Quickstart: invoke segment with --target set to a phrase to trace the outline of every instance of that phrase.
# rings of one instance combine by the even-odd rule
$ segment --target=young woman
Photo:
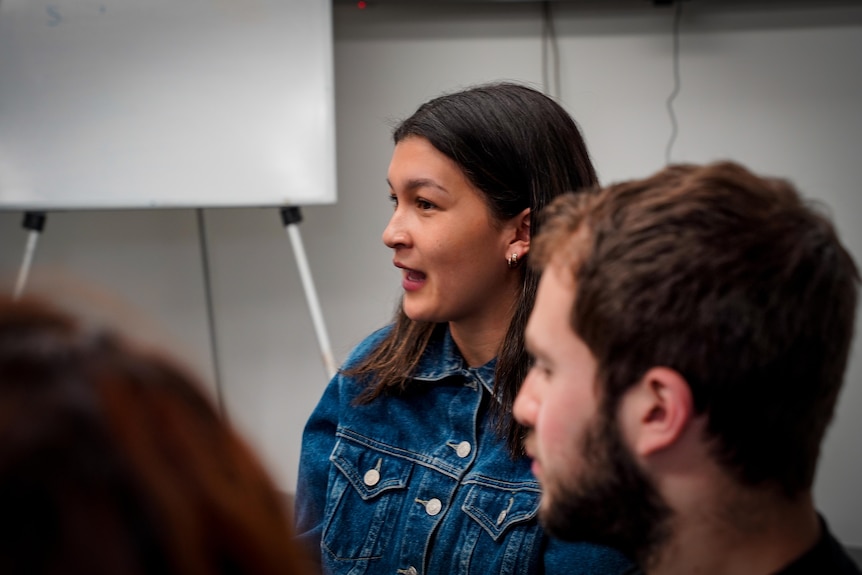
[[[372,334],[356,348],[326,390],[305,428],[297,489],[296,509],[299,537],[320,560],[324,574],[390,573],[397,574],[621,573],[628,562],[614,550],[583,544],[567,544],[547,539],[536,520],[540,490],[522,450],[522,430],[510,415],[512,403],[530,364],[523,345],[523,330],[533,303],[538,277],[524,264],[537,223],[533,216],[556,195],[596,184],[596,176],[577,126],[560,106],[534,89],[514,84],[492,84],[430,100],[396,128],[388,181],[394,212],[382,239],[394,253],[393,264],[402,270],[403,300],[393,324]]]

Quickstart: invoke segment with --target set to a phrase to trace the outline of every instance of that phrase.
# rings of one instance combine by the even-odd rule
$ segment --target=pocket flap
[[[537,515],[541,494],[538,488],[529,485],[504,487],[485,483],[476,483],[471,486],[462,507],[463,511],[484,528],[495,541],[511,526],[532,520]]]
[[[337,442],[330,457],[331,462],[341,471],[363,500],[371,499],[386,491],[394,489],[402,489],[406,487],[413,468],[413,463],[409,461],[378,450],[366,445],[357,444],[341,437]]]

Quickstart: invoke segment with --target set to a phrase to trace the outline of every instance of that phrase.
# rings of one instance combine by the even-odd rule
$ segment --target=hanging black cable
[[[543,4],[542,35],[542,70],[543,86],[545,93],[559,101],[561,88],[559,54],[559,49],[553,18],[550,1],[546,0]],[[553,80],[553,86],[550,84]]]
[[[682,11],[682,2],[677,2],[675,8],[673,26],[673,56],[672,54],[674,86],[672,91],[666,101],[666,106],[669,116],[671,124],[671,133],[666,147],[665,156],[665,161],[668,165],[671,161],[672,149],[678,134],[678,124],[673,104],[681,89],[680,65],[679,58],[680,30],[680,26]]]

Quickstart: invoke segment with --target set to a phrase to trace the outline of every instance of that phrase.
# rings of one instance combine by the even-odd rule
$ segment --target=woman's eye
[[[421,209],[424,210],[429,210],[435,208],[434,204],[424,199],[420,198],[419,197],[416,201],[417,206]]]
[[[389,195],[389,201],[393,204],[393,208],[398,206],[398,200],[396,195],[392,194]]]

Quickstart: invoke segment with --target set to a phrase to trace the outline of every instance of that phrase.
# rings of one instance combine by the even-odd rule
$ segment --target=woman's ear
[[[511,220],[514,226],[514,232],[511,238],[509,246],[519,252],[519,257],[523,257],[528,253],[530,248],[531,212],[531,208],[526,208]]]
[[[640,456],[645,457],[671,447],[681,438],[695,414],[691,390],[685,378],[675,370],[665,367],[652,367],[637,384],[625,394],[623,410],[623,422],[629,442],[634,452]]]

